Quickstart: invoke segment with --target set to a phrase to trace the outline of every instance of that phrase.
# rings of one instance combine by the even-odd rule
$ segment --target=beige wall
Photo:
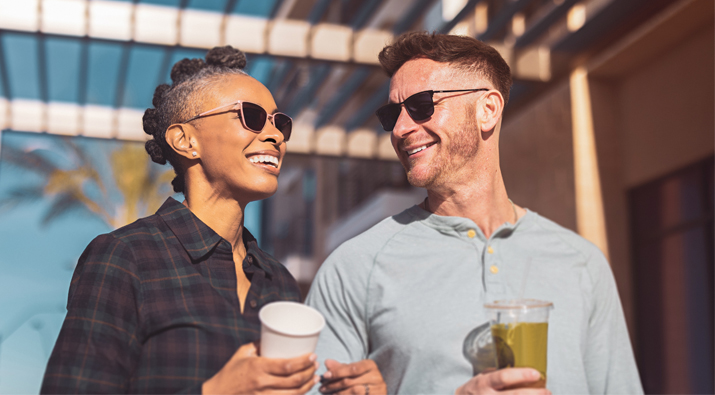
[[[517,204],[530,209],[572,230],[576,229],[574,178],[569,87],[567,81],[550,90],[528,107],[516,113],[506,114],[500,138],[501,166],[509,197]]]
[[[693,21],[692,14],[700,11],[695,7],[712,6],[701,2],[673,12],[671,16],[657,20],[645,29],[603,51],[611,53],[589,69],[591,74],[589,79],[594,128],[608,240],[608,253],[629,326],[632,331],[634,314],[628,203],[627,198],[629,189],[713,154],[715,150],[715,46],[712,11],[696,25],[685,23],[678,27],[678,20]],[[567,80],[555,84],[527,107],[507,114],[501,135],[501,166],[509,194],[516,203],[530,208],[568,228],[576,231],[576,224],[570,92]],[[670,42],[661,39],[665,35],[671,38]],[[638,52],[632,48],[647,48]]]
[[[619,85],[617,100],[620,108],[623,160],[624,184],[629,187],[638,185],[713,154],[715,143],[715,120],[714,115],[715,69],[713,53],[715,46],[713,25],[710,24],[669,51],[646,63],[644,67],[626,76]]]

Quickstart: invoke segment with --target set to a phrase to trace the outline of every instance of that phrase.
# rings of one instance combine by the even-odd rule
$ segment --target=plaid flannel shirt
[[[47,367],[41,393],[200,393],[202,383],[219,371],[241,345],[258,340],[260,336],[259,309],[267,303],[279,300],[300,301],[298,284],[283,265],[258,248],[255,238],[247,230],[243,233],[247,251],[242,268],[251,282],[243,314],[240,310],[231,244],[213,231],[181,203],[169,198],[155,214],[93,240],[81,256],[70,285],[67,315]]]

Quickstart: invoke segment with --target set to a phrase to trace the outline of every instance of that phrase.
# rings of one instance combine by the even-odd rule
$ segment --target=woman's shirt
[[[202,383],[218,372],[240,346],[260,339],[259,309],[266,304],[278,300],[300,301],[300,293],[296,282],[283,265],[258,248],[255,238],[244,229],[243,236],[247,254],[243,262],[243,269],[251,284],[242,314],[236,290],[237,284],[231,244],[203,223],[184,205],[170,197],[155,214],[93,240],[81,256],[71,282],[68,301],[68,312],[48,364],[41,390],[42,393],[170,393],[179,392],[200,393]]]

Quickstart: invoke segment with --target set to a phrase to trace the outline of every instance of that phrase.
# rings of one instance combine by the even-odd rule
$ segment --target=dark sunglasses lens
[[[411,118],[415,121],[422,121],[427,119],[433,115],[434,111],[434,104],[431,92],[420,92],[410,97],[403,102]]]
[[[292,119],[288,116],[284,114],[280,113],[276,113],[273,118],[275,127],[283,134],[284,141],[288,141],[290,138],[292,130]]]
[[[381,107],[376,111],[376,114],[385,131],[391,131],[393,130],[401,111],[401,105],[394,103],[392,104],[388,104]]]
[[[265,110],[256,104],[244,102],[242,103],[242,107],[244,118],[244,126],[251,130],[255,132],[260,132],[265,125],[267,118],[267,114]]]

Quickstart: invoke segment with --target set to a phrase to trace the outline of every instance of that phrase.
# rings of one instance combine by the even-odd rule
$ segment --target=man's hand
[[[288,359],[272,359],[259,357],[254,342],[241,346],[232,357],[217,374],[202,384],[202,394],[260,394],[264,393],[279,394],[304,394],[319,381],[319,377],[314,374],[318,367],[315,354],[307,354],[299,357]]]
[[[326,359],[325,364],[328,370],[323,376],[323,386],[319,389],[322,393],[343,395],[344,394],[367,395],[382,395],[387,393],[386,385],[380,372],[375,362],[368,359],[349,364],[343,364],[330,359]]]
[[[471,395],[492,394],[510,394],[551,395],[550,391],[544,388],[524,388],[535,384],[540,379],[540,375],[537,370],[528,368],[507,368],[477,375],[462,386],[456,390],[455,394],[467,394]]]

